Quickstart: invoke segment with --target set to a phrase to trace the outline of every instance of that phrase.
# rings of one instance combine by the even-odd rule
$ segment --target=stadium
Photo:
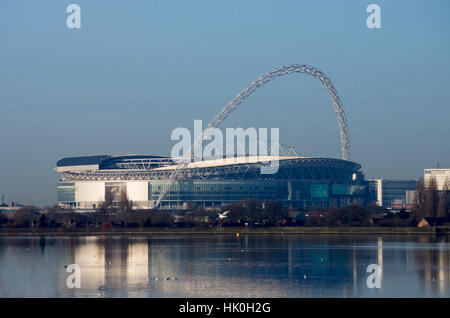
[[[279,156],[279,171],[271,175],[260,174],[260,166],[275,158],[273,157],[244,156],[240,157],[191,162],[184,170],[181,178],[172,184],[161,202],[161,208],[178,209],[188,208],[189,203],[205,207],[222,207],[234,202],[250,198],[265,201],[276,200],[292,208],[310,209],[315,206],[327,207],[337,207],[360,201],[365,194],[365,187],[355,183],[354,175],[362,167],[354,162],[338,159]],[[94,209],[109,196],[114,201],[120,200],[120,194],[124,191],[133,203],[135,208],[148,209],[153,208],[170,175],[178,165],[168,157],[141,155],[126,155],[122,156],[103,155],[82,157],[65,158],[57,162],[56,170],[62,178],[58,185],[58,201],[60,205],[83,210]]]
[[[333,85],[325,74],[313,67],[301,64],[293,64],[276,69],[258,78],[243,90],[216,115],[202,134],[200,140],[205,140],[209,128],[217,128],[223,120],[249,96],[269,82],[281,76],[297,73],[303,73],[318,79],[331,97],[339,124],[342,159],[289,155],[278,156],[268,155],[244,155],[190,162],[186,161],[176,163],[169,157],[149,155],[103,155],[65,158],[58,161],[55,168],[60,175],[57,194],[59,205],[81,210],[95,210],[103,201],[118,202],[124,193],[133,203],[133,208],[144,209],[158,208],[173,209],[184,209],[192,204],[205,207],[223,207],[231,203],[245,199],[257,199],[265,202],[276,200],[290,208],[308,210],[316,206],[325,208],[338,207],[354,203],[361,203],[367,195],[367,186],[361,181],[360,164],[350,161],[350,148],[346,120],[340,99]],[[260,174],[260,168],[273,160],[279,161],[279,170],[273,174]]]

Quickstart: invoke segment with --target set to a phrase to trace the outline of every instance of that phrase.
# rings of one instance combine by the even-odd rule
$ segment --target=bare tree
[[[425,198],[425,216],[430,217],[435,217],[437,213],[437,210],[439,202],[439,195],[437,189],[437,185],[435,177],[431,177],[426,185]]]
[[[132,211],[132,207],[133,205],[131,200],[129,200],[128,196],[125,190],[123,190],[120,192],[119,211],[120,212],[128,212]]]
[[[448,178],[446,178],[441,192],[439,198],[438,210],[437,215],[440,217],[447,217],[448,215],[448,205],[449,197],[448,193],[449,189],[449,185]]]
[[[109,224],[111,220],[110,214],[111,215],[114,211],[113,200],[113,196],[109,191],[105,191],[105,200],[98,203],[98,205],[96,211],[93,215],[92,217],[92,221],[98,226],[101,224]]]
[[[100,215],[104,215],[112,213],[113,211],[114,194],[109,191],[105,191],[105,200],[98,203],[97,211]]]
[[[414,209],[416,220],[420,220],[421,218],[425,216],[425,188],[424,181],[423,177],[420,177],[417,182],[416,189],[415,201],[415,205]]]
[[[26,206],[28,207],[23,207],[14,212],[12,219],[13,219],[16,226],[27,227],[31,226],[39,219],[40,215],[39,216],[39,211],[36,207],[32,206]]]

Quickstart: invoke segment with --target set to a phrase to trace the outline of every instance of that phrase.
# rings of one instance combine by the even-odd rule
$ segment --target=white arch
[[[340,138],[342,157],[345,160],[350,160],[350,148],[348,130],[346,118],[341,101],[334,86],[327,76],[319,70],[311,66],[299,64],[285,66],[269,72],[258,78],[231,100],[213,119],[208,125],[203,132],[191,147],[191,154],[196,147],[200,143],[207,137],[206,131],[210,128],[218,127],[222,121],[226,119],[234,109],[235,109],[252,94],[267,83],[278,77],[295,73],[304,73],[312,76],[319,80],[327,90],[332,100],[340,129]],[[180,174],[182,170],[187,167],[188,162],[180,162],[170,176],[168,181],[161,192],[155,205],[155,208],[158,207],[170,187]]]

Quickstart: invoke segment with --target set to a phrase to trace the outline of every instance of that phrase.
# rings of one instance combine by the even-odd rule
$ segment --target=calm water
[[[239,236],[230,235],[142,236],[9,237],[0,237],[0,297],[217,297],[450,297],[450,246],[449,237],[365,236],[319,236],[306,235],[284,236],[278,235]],[[66,285],[66,267],[70,264],[79,264],[81,271],[81,289],[69,289]],[[366,272],[368,264],[380,264],[381,289],[369,289],[365,281],[370,274]]]

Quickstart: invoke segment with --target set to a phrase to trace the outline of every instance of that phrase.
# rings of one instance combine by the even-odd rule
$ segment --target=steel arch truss
[[[209,128],[217,128],[231,113],[235,109],[252,94],[269,82],[279,77],[295,73],[302,73],[310,75],[314,77],[320,81],[332,99],[340,130],[340,141],[341,145],[342,159],[346,160],[350,160],[350,147],[348,129],[345,115],[341,101],[333,84],[323,72],[311,66],[300,64],[294,64],[285,66],[269,72],[258,78],[236,96],[214,117],[202,134],[194,143],[191,149],[191,152],[208,136]],[[155,208],[160,204],[164,196],[174,181],[179,179],[187,168],[188,162],[180,162],[177,167],[170,176],[166,185],[162,191],[156,203]]]

